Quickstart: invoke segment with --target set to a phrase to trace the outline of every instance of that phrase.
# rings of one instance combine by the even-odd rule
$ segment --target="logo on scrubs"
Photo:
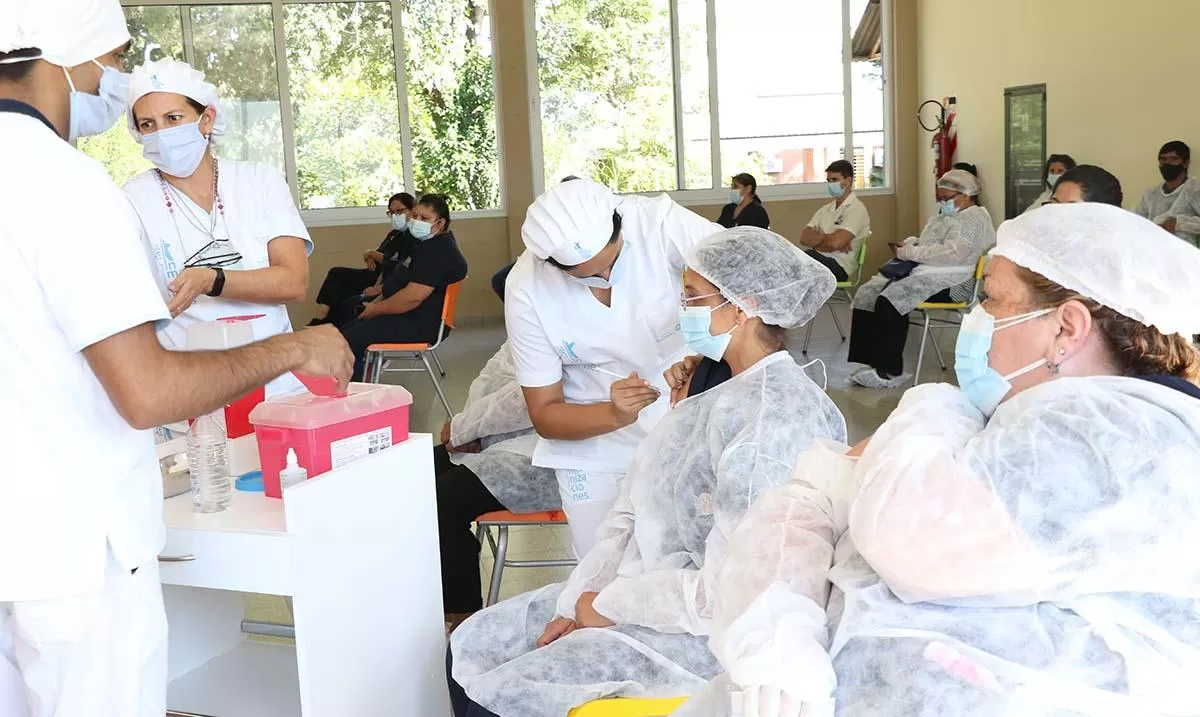
[[[590,258],[589,252],[578,242],[574,243],[574,247],[580,257],[586,259]]]
[[[569,342],[563,341],[557,352],[563,362],[570,364],[581,364],[585,362],[575,353],[575,342]]]
[[[160,242],[159,247],[159,261],[165,276],[168,281],[172,280],[180,273],[177,262],[172,255],[170,247],[166,242]]]

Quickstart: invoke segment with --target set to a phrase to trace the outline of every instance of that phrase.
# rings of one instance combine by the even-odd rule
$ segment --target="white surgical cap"
[[[540,259],[551,258],[565,266],[576,266],[591,259],[608,245],[613,233],[613,214],[617,205],[617,198],[607,187],[585,179],[577,179],[556,185],[537,198],[529,209],[522,230],[522,237],[527,248]]]
[[[687,256],[687,264],[720,290],[722,295],[749,315],[758,317],[766,324],[788,328],[804,325],[813,318],[835,289],[836,281],[831,271],[778,234],[755,227],[738,227],[716,233],[695,245]]]
[[[1180,334],[1189,336],[1200,333],[1200,250],[1144,218],[1115,206],[1098,203],[1050,204],[1002,224],[997,233],[997,244],[990,254],[1001,256],[1050,280],[1165,335]]]
[[[204,74],[186,63],[170,58],[164,58],[135,68],[131,74],[127,110],[128,128],[134,139],[141,143],[142,137],[135,126],[132,109],[135,103],[146,95],[157,92],[179,94],[206,106],[213,106],[216,110],[216,116],[212,131],[214,137],[222,136],[225,132],[226,122],[225,114],[218,105],[217,88],[205,80]]]
[[[0,54],[23,49],[38,48],[42,53],[34,58],[11,59],[10,63],[39,58],[58,66],[69,68],[88,62],[121,47],[131,40],[119,0],[0,0]]]
[[[939,179],[936,186],[940,189],[947,189],[968,196],[977,196],[981,191],[981,187],[977,177],[966,170],[958,169],[952,169]]]

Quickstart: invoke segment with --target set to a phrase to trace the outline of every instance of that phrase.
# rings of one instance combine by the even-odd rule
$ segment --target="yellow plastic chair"
[[[960,326],[963,315],[972,308],[977,302],[987,256],[981,256],[977,262],[971,296],[968,301],[958,302],[921,302],[916,308],[923,316],[923,328],[917,364],[914,373],[914,385],[919,384],[926,344],[932,337],[931,330],[941,328],[956,328]],[[941,351],[934,338],[932,343],[942,371],[946,370],[947,366]],[[946,311],[957,317],[957,319],[943,318],[935,318],[930,314],[935,311]]]
[[[829,310],[842,341],[846,341],[846,336],[833,304],[850,304],[853,299],[853,292],[861,282],[863,270],[868,252],[868,241],[871,235],[869,231],[863,237],[856,258],[856,267],[854,275],[847,280],[836,284],[835,290],[825,304]],[[807,355],[811,337],[817,317],[815,316],[807,325],[802,354]]]
[[[589,702],[570,711],[567,717],[665,717],[684,704],[687,698],[648,699],[635,698],[609,698]]]

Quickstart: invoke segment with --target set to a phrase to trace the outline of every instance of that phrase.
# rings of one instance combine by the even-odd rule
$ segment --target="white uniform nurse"
[[[667,197],[617,196],[603,186],[585,179],[560,184],[539,197],[530,208],[521,233],[527,249],[506,281],[506,324],[517,373],[539,439],[533,465],[555,469],[576,555],[585,555],[594,542],[595,531],[618,496],[618,484],[640,442],[669,407],[663,372],[686,354],[685,342],[677,323],[685,256],[690,248],[722,227],[686,210]]]
[[[219,160],[213,151],[214,140],[225,132],[225,116],[217,104],[216,86],[205,81],[204,75],[183,62],[164,58],[133,70],[128,102],[129,129],[155,167],[128,181],[124,189],[140,219],[143,239],[157,266],[161,286],[174,319],[158,336],[166,348],[181,350],[187,347],[187,328],[193,323],[237,316],[260,316],[252,322],[257,340],[293,330],[284,303],[302,300],[307,292],[309,255],[313,245],[284,179],[277,170],[265,164]],[[303,388],[294,377],[287,375],[267,384],[267,397]]]

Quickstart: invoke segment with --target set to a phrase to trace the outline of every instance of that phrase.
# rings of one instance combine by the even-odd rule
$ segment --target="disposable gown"
[[[1170,217],[1172,208],[1176,201],[1184,194],[1184,190],[1190,185],[1197,183],[1197,179],[1193,178],[1171,193],[1164,193],[1162,184],[1157,184],[1146,190],[1133,211],[1137,214],[1156,223],[1160,224]],[[1184,221],[1182,225],[1178,226],[1174,235],[1186,241],[1196,244],[1197,239],[1196,234],[1181,230],[1180,226],[1186,226],[1190,221]]]
[[[989,213],[983,206],[972,206],[951,217],[937,215],[930,219],[922,230],[920,237],[907,239],[897,254],[898,258],[920,262],[908,277],[893,281],[879,275],[874,276],[855,292],[853,303],[855,309],[873,311],[878,297],[882,294],[902,315],[913,311],[917,305],[942,290],[951,289],[956,300],[967,300],[977,261],[996,242],[996,233]]]
[[[790,483],[761,497],[738,527],[719,578],[712,645],[728,672],[679,712],[680,716],[725,714],[724,684],[781,686],[807,703],[822,705],[834,693],[838,717],[1041,716],[1200,715],[1200,520],[1200,399],[1136,377],[1062,378],[1032,388],[1003,403],[988,422],[953,386],[932,384],[911,389],[857,462],[820,445],[802,455]],[[832,563],[828,623],[822,620]]]
[[[466,405],[451,421],[451,445],[460,446],[479,440],[484,448],[480,453],[451,455],[453,461],[469,468],[506,509],[516,512],[535,512],[561,508],[561,499],[554,470],[532,466],[532,457],[537,441],[521,387],[516,380],[512,355],[507,341],[487,363],[481,373],[471,384]]]
[[[797,455],[816,439],[845,440],[845,422],[833,403],[783,351],[700,395],[682,401],[664,417],[638,449],[617,502],[601,528],[596,546],[588,552],[566,582],[512,598],[474,615],[452,634],[453,676],[472,700],[505,717],[565,715],[570,708],[603,696],[660,696],[689,694],[721,670],[707,646],[716,576],[724,560],[728,536],[759,492],[786,482]],[[585,591],[599,591],[593,606],[617,625],[606,629],[579,629],[541,649],[534,649],[536,640],[554,615],[573,617],[575,600]]]
[[[1176,233],[1185,235],[1184,238],[1191,237],[1194,241],[1196,236],[1200,234],[1200,178],[1194,178],[1183,184],[1175,193],[1176,197],[1165,217],[1154,218],[1155,223],[1159,223],[1168,217],[1176,218]]]

